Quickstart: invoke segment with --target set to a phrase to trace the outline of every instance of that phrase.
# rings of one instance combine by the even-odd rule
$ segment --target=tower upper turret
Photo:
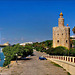
[[[64,20],[62,12],[61,12],[59,16],[61,17],[58,19],[58,25],[59,27],[64,26]]]

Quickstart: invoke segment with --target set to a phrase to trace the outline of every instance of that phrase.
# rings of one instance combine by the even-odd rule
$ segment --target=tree
[[[72,56],[74,56],[75,58],[75,49],[70,49],[69,51],[69,55]]]
[[[10,46],[4,47],[2,51],[3,51],[5,58],[6,59],[3,65],[4,66],[8,65],[9,63],[10,65],[10,61],[16,59],[16,52],[18,56],[25,57],[32,54],[33,52],[33,50],[32,45],[26,45],[25,47],[18,44],[17,44],[13,46]]]
[[[75,25],[74,28],[72,30],[75,35]]]
[[[73,43],[71,44],[75,45],[75,40],[72,40]]]
[[[59,46],[55,48],[49,48],[46,52],[47,54],[54,55],[68,55],[68,51],[69,51],[66,47],[60,46]]]

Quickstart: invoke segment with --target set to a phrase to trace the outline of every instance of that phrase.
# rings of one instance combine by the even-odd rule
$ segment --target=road
[[[45,55],[45,53],[41,53],[41,52],[34,51],[34,56],[27,57],[31,59],[27,60],[18,60],[18,64],[15,63],[15,64],[8,69],[8,68],[5,69],[1,72],[3,73],[0,73],[2,75],[67,75],[67,73],[64,69],[53,65],[50,60],[41,60],[37,59],[40,57],[38,56]]]

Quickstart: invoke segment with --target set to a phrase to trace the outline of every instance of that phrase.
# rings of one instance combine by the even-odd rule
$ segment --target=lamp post
[[[16,54],[16,64],[17,62],[17,52]]]

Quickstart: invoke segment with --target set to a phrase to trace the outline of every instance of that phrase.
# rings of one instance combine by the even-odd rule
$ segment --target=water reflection
[[[1,59],[0,63],[0,67],[3,67],[4,59],[4,55],[2,51],[2,48],[4,47],[0,47],[0,59]]]

